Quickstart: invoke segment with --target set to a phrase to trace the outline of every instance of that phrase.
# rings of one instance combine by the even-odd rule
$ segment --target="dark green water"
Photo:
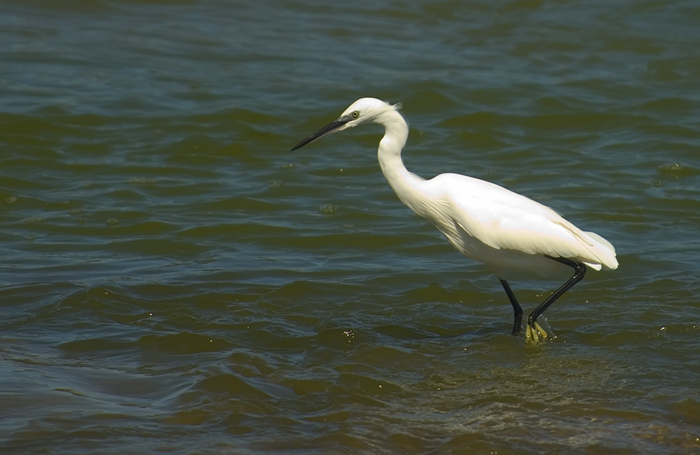
[[[524,454],[700,454],[700,5],[695,1],[330,2],[154,1],[18,1],[3,1],[0,22],[0,452],[10,454],[258,454]],[[497,279],[453,251],[441,235],[397,201],[375,162],[380,129],[367,127],[334,136],[290,154],[288,149],[365,95],[402,103],[412,129],[404,155],[407,168],[427,178],[443,172],[457,172],[493,181],[549,205],[583,229],[598,232],[617,246],[619,270],[589,274],[545,314],[558,338],[539,346],[509,335],[513,312]],[[566,277],[548,281],[524,275],[512,283],[527,313]]]

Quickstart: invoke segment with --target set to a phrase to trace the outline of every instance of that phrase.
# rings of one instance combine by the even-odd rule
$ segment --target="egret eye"
[[[360,114],[359,111],[353,111],[351,114],[351,115],[353,119],[357,119],[358,118]]]

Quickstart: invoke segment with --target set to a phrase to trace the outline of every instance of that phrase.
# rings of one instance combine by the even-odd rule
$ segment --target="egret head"
[[[401,105],[392,105],[375,98],[361,98],[348,107],[339,118],[312,134],[293,147],[291,151],[298,149],[326,135],[340,131],[370,122],[376,122],[384,113],[396,111]]]

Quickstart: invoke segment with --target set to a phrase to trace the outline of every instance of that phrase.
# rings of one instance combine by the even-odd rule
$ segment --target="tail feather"
[[[601,236],[593,232],[583,232],[594,241],[594,253],[600,261],[600,263],[607,268],[613,270],[618,267],[618,263],[614,246],[608,241]],[[597,267],[590,265],[597,270],[600,270],[600,266]]]

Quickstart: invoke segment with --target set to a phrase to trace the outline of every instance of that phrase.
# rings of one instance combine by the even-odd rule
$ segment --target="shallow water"
[[[51,1],[5,2],[0,20],[0,195],[2,272],[0,276],[0,447],[3,453],[62,454],[119,453],[375,453],[379,454],[700,453],[700,264],[700,47],[700,8],[694,1],[546,2],[397,2]],[[442,172],[458,172],[493,181],[553,207],[583,229],[598,232],[617,246],[619,270],[589,274],[545,314],[558,338],[537,347],[509,334],[513,312],[495,276],[454,252],[437,231],[400,204],[380,173],[375,152],[381,129],[366,127],[330,137],[290,154],[289,147],[339,115],[353,101],[367,95],[401,103],[412,129],[404,156],[409,169],[427,178]],[[511,282],[527,313],[567,276],[543,280],[525,274]]]

